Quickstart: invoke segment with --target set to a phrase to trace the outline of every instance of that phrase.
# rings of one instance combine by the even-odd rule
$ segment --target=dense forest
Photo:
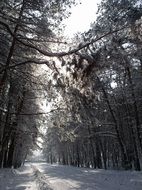
[[[1,0],[0,7],[0,167],[20,167],[24,162],[27,156],[34,150],[39,149],[42,143],[43,154],[47,162],[52,163],[56,162],[61,164],[77,166],[78,167],[128,169],[141,170],[142,166],[142,87],[141,83],[142,79],[142,3],[138,0],[102,0],[98,8],[97,19],[91,24],[90,29],[82,34],[78,34],[73,38],[71,44],[63,35],[64,26],[63,28],[62,21],[70,15],[70,8],[80,2],[72,0]],[[46,112],[41,109],[41,103],[45,101],[50,110]],[[41,138],[43,142],[39,142]]]

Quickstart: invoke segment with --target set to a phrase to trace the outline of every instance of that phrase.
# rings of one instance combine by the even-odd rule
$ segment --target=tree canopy
[[[1,49],[0,56],[0,137],[0,163],[1,167],[18,167],[23,163],[27,156],[33,149],[40,148],[38,141],[39,137],[43,139],[43,152],[47,162],[54,162],[81,167],[104,168],[119,168],[141,170],[142,144],[142,97],[142,89],[141,85],[142,75],[142,36],[142,5],[139,0],[103,0],[99,6],[97,18],[86,33],[79,34],[77,38],[73,39],[73,46],[69,47],[63,36],[57,34],[59,30],[62,35],[62,31],[60,25],[63,19],[69,15],[69,7],[77,2],[72,0],[49,1],[47,0],[38,1],[28,0],[7,0],[1,2],[0,9],[0,45]],[[48,113],[41,110],[41,104],[44,100],[51,109]],[[45,135],[41,129],[44,126],[46,130]]]

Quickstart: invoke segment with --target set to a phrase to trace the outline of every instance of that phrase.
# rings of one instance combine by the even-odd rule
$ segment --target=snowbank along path
[[[35,180],[35,178],[33,174],[33,169],[29,166],[31,165],[26,165],[28,166],[21,167],[21,168],[17,170],[9,169],[0,169],[0,190],[37,190]]]

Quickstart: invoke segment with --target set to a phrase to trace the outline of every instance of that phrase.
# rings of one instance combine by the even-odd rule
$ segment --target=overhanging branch
[[[106,37],[114,33],[118,32],[127,28],[129,27],[127,26],[125,26],[119,29],[112,31],[110,31],[101,36],[96,38],[92,40],[91,41],[91,42],[86,43],[74,49],[70,50],[67,52],[49,52],[44,50],[37,47],[32,44],[25,42],[21,40],[17,37],[15,37],[13,33],[8,25],[9,24],[3,23],[5,22],[0,21],[0,24],[4,26],[10,34],[12,36],[14,36],[17,41],[25,46],[30,48],[33,49],[34,49],[38,52],[44,55],[44,56],[53,57],[61,57],[69,55],[76,53],[81,50],[98,41],[105,37]]]
[[[50,69],[50,65],[48,61],[43,61],[36,59],[38,60],[30,60],[24,61],[20,63],[14,64],[7,67],[7,66],[4,67],[3,65],[3,67],[0,71],[1,74],[3,71],[11,69],[22,65],[31,64],[36,64],[40,65],[44,64],[48,66]]]
[[[60,110],[64,110],[62,109],[53,109],[48,112],[44,112],[30,113],[18,113],[18,115],[29,116],[43,115],[47,115],[55,111]],[[15,112],[9,112],[6,110],[0,107],[0,111],[2,111],[4,113],[8,113],[10,115],[17,115],[17,113]]]

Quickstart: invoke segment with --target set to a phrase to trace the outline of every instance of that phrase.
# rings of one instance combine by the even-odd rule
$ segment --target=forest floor
[[[96,170],[84,168],[79,168],[66,166],[56,165],[57,164],[52,165],[44,163],[32,163],[32,165],[40,171],[39,173],[40,175],[37,174],[37,176],[34,174],[33,169],[30,164],[27,164],[23,167],[17,170],[9,169],[0,169],[0,190],[38,190],[41,188],[41,190],[46,190],[50,189],[50,188],[46,188],[43,183],[43,187],[39,186],[37,184],[37,179],[38,175],[45,183],[50,184],[50,185],[51,189],[56,190],[142,190],[142,172],[129,171],[101,170]]]

